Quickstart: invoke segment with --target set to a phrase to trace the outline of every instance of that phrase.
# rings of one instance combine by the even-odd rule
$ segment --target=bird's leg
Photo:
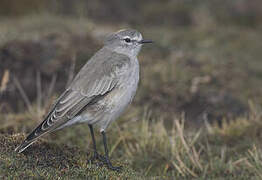
[[[108,167],[110,169],[118,171],[121,170],[121,167],[116,167],[111,164],[113,163],[111,163],[109,158],[107,145],[106,134],[103,130],[102,132],[101,132],[103,136],[103,140],[105,153],[105,162],[104,162]]]
[[[92,163],[94,160],[98,160],[96,159],[103,161],[101,162],[105,162],[106,161],[104,157],[98,154],[96,147],[96,143],[94,134],[93,127],[92,125],[88,125],[89,127],[92,138],[94,153],[92,157],[87,161]]]

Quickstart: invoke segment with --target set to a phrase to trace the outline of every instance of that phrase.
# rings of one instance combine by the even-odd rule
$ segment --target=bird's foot
[[[114,171],[121,171],[122,167],[123,166],[113,166],[109,159],[107,157],[107,160],[105,164],[107,165],[108,169],[110,169]]]
[[[106,162],[106,158],[105,157],[101,155],[96,152],[94,152],[94,153],[90,159],[88,159],[88,163],[94,163],[94,161],[98,160],[104,163]]]
[[[92,163],[92,164],[97,160],[101,162],[97,162],[96,165],[100,166],[105,165],[110,169],[115,171],[119,171],[123,168],[121,166],[117,167],[118,166],[113,166],[109,159],[109,158],[106,157],[97,153],[98,152],[94,152],[93,156],[89,159],[88,158],[88,163]]]

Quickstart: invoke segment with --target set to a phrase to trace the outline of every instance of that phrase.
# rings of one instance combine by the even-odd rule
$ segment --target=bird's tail
[[[30,141],[24,140],[23,143],[22,143],[17,147],[16,147],[15,151],[19,153],[21,153],[32,144],[36,141],[34,140]]]
[[[23,152],[26,148],[33,144],[39,137],[43,136],[46,132],[47,131],[43,131],[41,130],[42,124],[45,122],[43,121],[34,131],[30,133],[27,137],[15,150],[15,151],[19,153]]]

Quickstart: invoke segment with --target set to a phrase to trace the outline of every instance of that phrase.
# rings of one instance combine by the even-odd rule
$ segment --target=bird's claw
[[[106,158],[105,157],[101,155],[96,152],[94,152],[94,153],[90,159],[88,159],[88,163],[92,163],[96,160],[98,160],[104,162],[106,161]]]
[[[106,157],[97,153],[98,152],[94,152],[93,156],[89,159],[88,158],[88,163],[92,163],[93,164],[95,160],[101,161],[95,164],[99,166],[106,165],[107,165],[108,168],[115,171],[119,171],[123,168],[121,166],[117,167],[118,166],[113,166],[109,159],[109,158]]]
[[[113,166],[109,160],[108,160],[106,164],[108,168],[114,171],[121,171],[122,167],[123,166]]]

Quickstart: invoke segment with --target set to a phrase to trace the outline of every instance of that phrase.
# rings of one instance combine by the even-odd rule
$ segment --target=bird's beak
[[[148,43],[153,43],[153,41],[151,40],[146,40],[142,39],[142,40],[137,43],[143,44]]]

